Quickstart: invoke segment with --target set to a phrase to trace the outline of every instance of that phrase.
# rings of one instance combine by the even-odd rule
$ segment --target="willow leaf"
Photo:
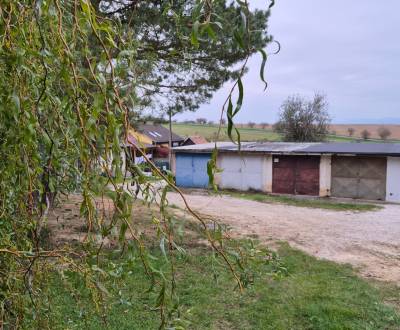
[[[265,83],[265,87],[264,89],[265,91],[268,85],[268,84],[265,79],[264,75],[265,67],[267,59],[267,55],[265,51],[262,49],[258,49],[262,56],[262,61],[260,69],[260,76],[261,80]]]
[[[238,96],[238,102],[237,100],[236,108],[233,114],[234,117],[240,110],[243,102],[243,94],[244,96],[243,89],[243,84],[240,77],[239,76],[237,83],[239,95]]]

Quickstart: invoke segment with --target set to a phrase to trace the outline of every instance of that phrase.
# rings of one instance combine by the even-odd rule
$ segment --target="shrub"
[[[355,129],[351,127],[350,126],[347,130],[349,136],[352,137],[354,135],[355,131]]]
[[[205,118],[197,118],[196,121],[196,123],[201,124],[206,124],[207,123],[207,119]]]
[[[391,132],[388,128],[384,127],[379,127],[377,131],[378,133],[378,134],[382,140],[386,140],[391,134]]]
[[[361,137],[365,140],[369,139],[369,138],[371,134],[367,129],[364,129],[361,133]]]
[[[297,95],[291,96],[282,104],[279,115],[279,121],[274,126],[274,130],[282,134],[284,141],[303,142],[313,142],[325,140],[327,135],[329,132],[329,124],[331,120],[327,109],[328,105],[325,96],[317,93],[312,100],[309,101]]]

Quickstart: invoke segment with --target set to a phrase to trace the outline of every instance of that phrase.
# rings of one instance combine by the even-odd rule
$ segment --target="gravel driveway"
[[[200,213],[211,216],[232,227],[233,231],[242,235],[257,235],[261,241],[278,240],[288,241],[290,245],[317,257],[326,259],[341,263],[349,263],[358,268],[363,276],[394,282],[400,285],[400,205],[384,205],[383,210],[357,213],[346,211],[335,211],[274,204],[268,204],[226,196],[215,196],[196,194],[189,194],[187,198],[191,206]],[[179,195],[175,193],[168,193],[168,201],[184,209],[184,205]]]

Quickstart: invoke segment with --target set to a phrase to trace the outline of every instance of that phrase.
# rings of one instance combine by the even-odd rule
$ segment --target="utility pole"
[[[171,170],[172,154],[172,112],[170,109],[168,113],[169,117],[169,170]]]

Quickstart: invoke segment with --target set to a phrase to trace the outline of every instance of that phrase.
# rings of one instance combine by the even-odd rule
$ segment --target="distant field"
[[[380,127],[384,127],[389,129],[391,133],[388,139],[400,140],[400,125],[383,125],[371,124],[361,125],[343,124],[338,125],[330,125],[330,130],[335,131],[337,135],[344,136],[348,136],[348,130],[350,127],[355,129],[354,137],[359,139],[361,133],[364,129],[368,130],[371,134],[371,138],[380,139],[377,131]]]
[[[329,130],[336,132],[336,136],[332,134],[328,136],[328,141],[343,142],[353,142],[360,139],[360,132],[365,129],[369,130],[371,134],[371,139],[367,142],[379,142],[380,140],[376,130],[383,125],[332,125],[331,125]],[[202,136],[209,141],[215,141],[218,130],[218,125],[212,125],[173,123],[173,132],[183,137],[197,135]],[[271,125],[264,129],[260,127],[249,128],[239,124],[239,130],[242,141],[281,141],[281,135],[272,131]],[[384,125],[386,127],[390,130],[392,134],[389,138],[391,140],[400,140],[400,125]],[[226,129],[226,127],[222,127],[218,141],[229,141]],[[347,130],[350,126],[356,130],[353,137],[349,137]]]
[[[215,141],[217,134],[218,130],[218,126],[214,125],[187,124],[179,124],[175,123],[172,128],[173,132],[183,137],[191,136],[196,135],[202,136],[209,141]],[[278,141],[281,139],[280,135],[272,131],[272,129],[250,128],[239,128],[240,135],[242,141]],[[229,138],[227,134],[226,127],[222,127],[218,141],[229,141]]]

